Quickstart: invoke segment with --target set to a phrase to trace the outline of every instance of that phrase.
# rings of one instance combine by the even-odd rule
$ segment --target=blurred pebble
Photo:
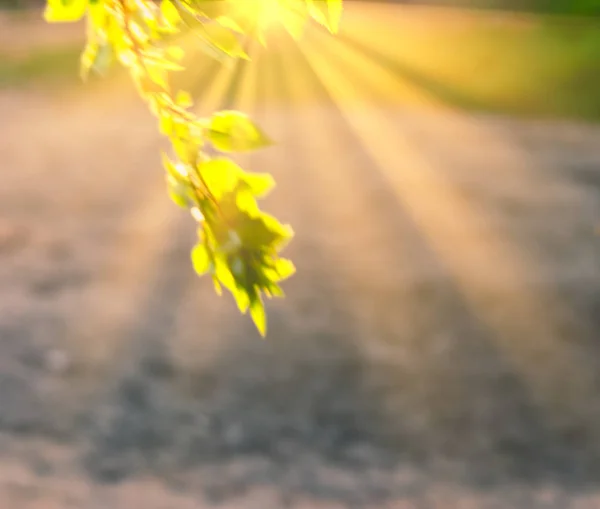
[[[25,229],[7,221],[0,221],[0,252],[11,251],[18,247],[25,239],[26,234]]]
[[[46,368],[51,372],[57,374],[61,374],[67,371],[71,364],[71,360],[69,356],[65,351],[57,349],[53,349],[47,353],[46,358]]]

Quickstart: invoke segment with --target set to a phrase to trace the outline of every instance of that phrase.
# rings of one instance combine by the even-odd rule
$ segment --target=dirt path
[[[279,185],[264,207],[293,224],[298,236],[288,250],[298,267],[298,275],[286,285],[287,299],[269,306],[269,341],[259,341],[248,318],[239,316],[232,300],[215,298],[209,281],[193,277],[188,258],[195,234],[188,216],[170,204],[165,194],[157,149],[164,145],[148,113],[130,94],[111,89],[65,101],[18,91],[0,92],[0,432],[0,504],[1,508],[195,508],[217,503],[230,508],[311,507],[556,509],[599,507],[600,415],[597,312],[600,283],[600,242],[594,231],[600,218],[600,128],[575,124],[531,122],[467,115],[442,106],[411,82],[348,46],[327,45],[312,31],[301,49],[283,41],[252,65],[220,72],[211,82],[208,64],[192,70],[185,79],[204,100],[199,106],[211,112],[217,104],[251,111],[279,145],[241,160],[246,167],[273,172]],[[405,108],[403,98],[420,96],[419,108]]]

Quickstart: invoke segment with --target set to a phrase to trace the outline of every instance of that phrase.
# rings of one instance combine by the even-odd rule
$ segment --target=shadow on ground
[[[249,167],[273,172],[279,185],[264,207],[293,224],[298,235],[288,251],[299,272],[286,286],[287,300],[269,305],[269,340],[260,342],[248,318],[239,316],[230,298],[216,299],[209,281],[194,277],[188,257],[195,233],[187,214],[174,212],[130,233],[119,228],[163,182],[150,151],[160,143],[148,133],[148,117],[123,108],[122,115],[139,141],[126,143],[112,122],[103,123],[82,134],[78,121],[48,124],[84,138],[72,156],[86,172],[64,168],[51,140],[37,133],[45,157],[41,163],[28,147],[15,152],[8,131],[0,148],[7,157],[6,183],[19,191],[19,199],[0,199],[1,215],[35,224],[43,217],[46,237],[30,240],[7,227],[0,231],[0,281],[12,298],[0,317],[0,431],[15,442],[42,439],[74,449],[72,471],[83,471],[94,483],[111,485],[152,476],[181,491],[198,489],[215,503],[232,499],[255,487],[274,487],[288,502],[301,494],[354,506],[427,497],[433,482],[476,493],[492,493],[507,507],[522,494],[551,487],[567,497],[598,493],[600,477],[600,388],[598,354],[598,265],[588,261],[591,272],[572,274],[562,268],[598,254],[598,243],[584,232],[598,210],[597,131],[574,131],[573,137],[544,129],[542,134],[514,122],[481,121],[482,129],[527,154],[532,166],[542,168],[566,197],[547,202],[501,201],[472,181],[449,180],[471,204],[500,210],[511,229],[509,239],[545,268],[545,280],[527,282],[539,292],[557,292],[565,304],[564,317],[523,316],[511,303],[520,301],[519,289],[500,286],[489,291],[487,306],[507,323],[506,331],[492,331],[467,303],[456,277],[416,224],[345,117],[300,50],[294,46],[261,55],[256,63],[255,116],[279,138],[276,148],[244,159]],[[438,119],[417,119],[406,115],[391,136],[407,137],[418,147],[458,143],[438,126]],[[558,368],[540,358],[525,374],[499,345],[498,337],[525,350],[540,343],[570,354]],[[127,307],[114,334],[103,333],[101,309],[80,306],[80,293],[96,294],[104,281],[102,306]],[[75,321],[85,332],[67,367],[47,355],[55,345],[70,348],[63,338],[75,335]],[[129,279],[106,271],[104,264],[110,250],[118,261],[135,270],[150,250],[149,270]],[[397,74],[451,103],[461,98],[395,63]],[[222,105],[236,108],[240,83],[253,75],[243,62],[232,73],[239,78],[224,94]],[[56,169],[48,193],[19,181],[39,183],[39,177],[26,166]],[[99,366],[85,357],[86,349],[107,342],[115,347]],[[518,335],[519,330],[542,330],[527,324],[544,319],[559,324],[545,336]],[[440,172],[462,164],[457,153],[439,148]],[[551,379],[555,392],[541,402],[530,383]],[[195,93],[209,88],[211,72],[188,75]],[[111,190],[122,181],[142,183],[128,194]],[[547,225],[543,217],[563,220],[558,230]],[[150,202],[150,210],[169,210],[162,201]],[[54,287],[44,275],[49,273],[63,277]],[[48,199],[64,185],[75,191]],[[277,95],[290,107],[268,104]],[[313,106],[304,108],[301,97],[313,97]],[[481,151],[474,139],[461,146]],[[33,463],[45,454],[41,448],[30,458]],[[102,150],[90,157],[96,138]],[[53,110],[34,113],[53,119]],[[551,193],[545,179],[539,193]],[[103,148],[109,141],[114,162]],[[141,240],[120,244],[138,234]],[[102,116],[90,106],[89,114]]]

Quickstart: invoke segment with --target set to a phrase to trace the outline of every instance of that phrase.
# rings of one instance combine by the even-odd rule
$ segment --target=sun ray
[[[219,299],[215,297],[211,282],[207,280],[198,280],[187,292],[176,314],[168,341],[171,354],[180,369],[185,373],[197,372],[210,365],[222,353],[222,349],[232,347],[229,343],[222,340],[227,334],[228,326],[235,327],[246,322],[246,318],[238,313],[234,301],[224,296]],[[214,82],[210,91],[200,91],[202,111],[215,111],[225,108],[233,108],[249,114],[255,109],[257,70],[259,55],[256,51],[256,44],[250,44],[247,52],[252,62],[238,61],[235,66],[221,72],[219,81]],[[237,155],[234,159],[249,171],[264,171],[254,166],[252,155]]]
[[[138,207],[130,217],[124,218],[119,230],[122,238],[113,248],[114,257],[106,261],[106,266],[97,268],[102,277],[95,284],[93,292],[82,295],[76,318],[71,325],[71,332],[65,340],[65,346],[79,361],[89,366],[92,373],[109,367],[119,358],[129,359],[127,355],[121,355],[130,348],[130,333],[136,321],[144,318],[137,315],[159,276],[157,269],[165,248],[164,239],[169,239],[170,233],[181,217],[180,212],[166,196],[160,173],[151,179],[152,184],[136,187],[140,200]],[[113,99],[122,95],[124,86],[133,87],[123,79],[111,80],[107,85],[73,98],[69,106],[77,110],[83,109],[97,114],[106,109],[108,102],[114,108]],[[222,99],[226,85],[230,81],[231,69],[221,65],[206,82],[198,108],[204,113],[214,111]],[[210,57],[203,56],[195,70],[201,75],[212,71]],[[128,113],[135,110],[132,102],[138,98],[125,94],[121,111]],[[193,39],[185,38],[185,47],[194,55]],[[195,78],[194,73],[187,73],[182,80],[184,84]],[[148,121],[153,122],[153,118],[148,115]]]
[[[378,292],[378,285],[389,286],[380,276],[386,272],[380,267],[393,267],[394,281],[405,283],[425,274],[429,278],[431,267],[426,263],[417,263],[423,260],[417,233],[409,218],[387,221],[375,202],[388,194],[381,179],[368,176],[369,156],[361,151],[348,152],[346,148],[356,142],[350,132],[344,128],[343,120],[324,99],[321,85],[293,42],[289,39],[281,39],[278,50],[269,53],[269,72],[272,77],[270,94],[275,96],[287,105],[269,106],[277,118],[293,118],[292,122],[281,121],[280,142],[290,153],[288,162],[283,160],[276,176],[278,181],[287,183],[287,193],[300,193],[297,197],[307,210],[306,215],[297,219],[297,243],[313,242],[329,261],[326,271],[337,291],[343,296],[341,300],[359,327],[371,327],[370,320],[376,300],[365,298]],[[364,355],[380,355],[383,346],[375,338],[367,345],[359,345],[369,350]],[[403,251],[394,250],[402,239],[411,246]],[[304,263],[299,258],[300,275]],[[365,335],[374,336],[365,329]],[[312,214],[319,218],[311,221]],[[298,180],[298,185],[288,184]],[[392,225],[399,226],[394,232]]]
[[[402,204],[406,207],[454,278],[475,315],[493,332],[500,348],[529,383],[535,400],[546,409],[558,415],[585,394],[589,395],[592,388],[587,377],[581,375],[583,358],[564,343],[564,305],[553,295],[541,292],[535,287],[536,262],[517,249],[500,226],[488,217],[485,210],[473,208],[448,177],[448,170],[431,156],[422,152],[401,133],[383,108],[359,107],[363,86],[383,95],[381,73],[363,63],[357,72],[363,78],[359,81],[352,79],[352,74],[335,68],[319,49],[325,42],[321,39],[317,47],[303,48],[305,55],[342,112],[348,123],[355,131]],[[574,334],[577,329],[573,324],[568,324]]]

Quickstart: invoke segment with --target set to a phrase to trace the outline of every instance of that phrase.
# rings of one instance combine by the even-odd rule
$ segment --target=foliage
[[[265,196],[275,185],[270,175],[246,172],[224,154],[249,151],[266,147],[271,143],[267,135],[246,115],[233,111],[220,111],[207,118],[199,118],[191,111],[192,99],[187,91],[171,89],[168,73],[182,69],[183,48],[177,44],[177,35],[191,28],[209,53],[220,58],[249,58],[243,50],[243,37],[253,37],[265,44],[265,27],[277,18],[293,36],[299,36],[305,23],[311,18],[336,33],[342,10],[342,0],[162,0],[158,3],[148,0],[47,0],[44,16],[47,22],[72,22],[87,18],[87,43],[81,57],[81,76],[85,79],[90,72],[103,74],[113,62],[118,62],[128,69],[139,93],[159,122],[160,132],[170,139],[174,154],[162,156],[168,192],[175,204],[190,210],[198,225],[198,241],[191,253],[193,267],[199,275],[210,274],[219,295],[223,286],[231,292],[241,312],[250,314],[261,335],[266,335],[266,317],[262,297],[280,297],[284,295],[279,283],[296,272],[292,262],[278,255],[293,236],[293,230],[259,209],[257,199]],[[210,147],[221,155],[211,157],[206,149]]]

